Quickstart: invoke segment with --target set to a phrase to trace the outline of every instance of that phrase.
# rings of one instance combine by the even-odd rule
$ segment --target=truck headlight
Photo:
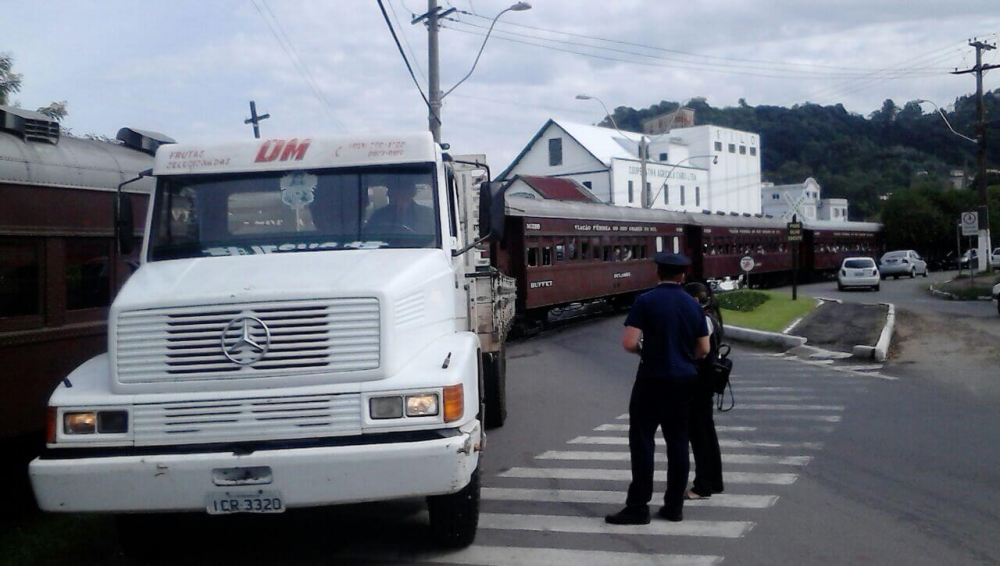
[[[429,416],[436,416],[439,412],[438,394],[433,393],[421,393],[423,394],[409,395],[406,398],[406,416],[410,417]]]
[[[371,398],[369,402],[371,419],[384,419],[401,418],[403,415],[403,397],[395,396],[393,397],[383,397]]]
[[[128,411],[116,410],[110,411],[99,411],[67,412],[63,414],[63,432],[67,435],[106,434],[120,434],[128,432]]]
[[[409,417],[422,417],[435,416],[440,413],[439,395],[437,393],[426,392],[409,395],[371,398],[369,402],[371,419],[389,419],[400,418],[404,416]]]

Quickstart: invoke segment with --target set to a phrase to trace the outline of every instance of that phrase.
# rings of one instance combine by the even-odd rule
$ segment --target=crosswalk
[[[707,499],[685,502],[685,521],[673,523],[654,518],[648,526],[619,526],[605,524],[603,516],[622,507],[630,477],[627,414],[610,414],[607,421],[566,440],[565,445],[539,452],[525,462],[484,479],[478,542],[467,549],[424,556],[430,562],[452,564],[542,564],[546,565],[635,564],[696,565],[720,564],[724,558],[714,540],[737,540],[750,534],[756,524],[780,508],[780,499],[823,449],[824,441],[849,414],[849,398],[865,391],[871,382],[861,375],[814,365],[806,372],[785,358],[766,354],[747,354],[755,357],[753,375],[733,375],[738,403],[733,411],[714,414],[722,451],[725,492]],[[655,481],[660,490],[665,487],[666,469],[663,440],[659,437]],[[661,491],[650,502],[654,509],[663,496]]]

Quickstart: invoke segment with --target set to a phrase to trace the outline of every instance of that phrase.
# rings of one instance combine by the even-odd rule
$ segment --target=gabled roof
[[[547,199],[569,201],[600,202],[588,189],[572,179],[548,177],[517,175],[514,180],[519,179]]]
[[[613,129],[555,120],[550,118],[538,131],[509,165],[497,178],[504,179],[511,173],[524,156],[536,143],[547,129],[552,125],[562,130],[582,147],[587,152],[609,169],[614,158],[639,160],[638,147],[643,134],[627,132],[621,133]]]

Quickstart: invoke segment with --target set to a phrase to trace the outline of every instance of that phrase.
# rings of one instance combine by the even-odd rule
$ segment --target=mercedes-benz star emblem
[[[269,329],[263,321],[255,317],[243,316],[234,319],[227,324],[222,333],[221,340],[222,351],[229,360],[239,365],[251,365],[264,357],[269,349],[271,337]],[[260,336],[262,331],[264,335],[262,341],[253,335]]]

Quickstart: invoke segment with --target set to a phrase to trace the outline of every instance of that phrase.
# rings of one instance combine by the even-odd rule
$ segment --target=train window
[[[581,247],[579,259],[585,260],[590,258],[590,244],[587,239],[583,239],[580,244]]]
[[[579,246],[576,238],[571,238],[568,245],[568,258],[571,260],[578,260],[580,252]]]
[[[673,253],[677,254],[680,253],[680,244],[679,237],[675,236],[673,238]]]
[[[538,265],[538,248],[532,247],[527,249],[527,265],[533,267]]]
[[[66,259],[65,266],[66,288],[66,309],[71,310],[105,307],[109,305],[111,296],[110,289],[111,284],[110,269],[110,244],[107,240],[87,239],[69,239],[65,241]]]
[[[35,244],[21,243],[0,243],[0,318],[36,315],[41,314],[40,295],[39,287],[41,262],[38,248]]]
[[[656,253],[659,253],[663,251],[663,237],[661,236],[657,236],[655,240],[655,247]]]
[[[595,237],[591,239],[591,249],[592,253],[591,258],[597,260],[601,260],[603,257],[602,245],[601,244],[600,239]]]
[[[542,265],[548,266],[552,264],[553,260],[552,253],[552,247],[548,245],[542,246]]]

